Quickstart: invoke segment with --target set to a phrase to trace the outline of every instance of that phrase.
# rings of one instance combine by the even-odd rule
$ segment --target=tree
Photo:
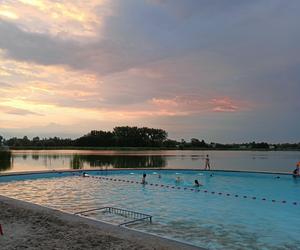
[[[139,147],[140,146],[161,146],[163,143],[167,138],[167,132],[161,129],[157,129],[144,127],[143,128],[124,126],[126,127],[115,127],[113,131],[115,137],[116,143],[116,145],[121,146]]]
[[[203,140],[200,141],[199,139],[193,138],[191,140],[191,145],[192,147],[196,147],[207,148],[208,146],[208,144]]]

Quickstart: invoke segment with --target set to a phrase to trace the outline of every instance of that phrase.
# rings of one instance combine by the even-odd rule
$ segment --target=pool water
[[[93,208],[110,206],[127,209],[151,215],[153,216],[153,224],[143,223],[130,226],[135,229],[171,238],[209,249],[300,249],[299,229],[300,225],[300,180],[293,178],[289,175],[249,173],[217,171],[212,172],[208,171],[150,170],[119,170],[117,171],[86,171],[90,177],[85,178],[65,172],[61,174],[54,173],[48,174],[19,176],[17,181],[14,177],[0,177],[0,186],[1,194],[73,213]],[[101,213],[92,213],[92,217],[110,222],[116,222],[114,216],[105,216]],[[146,180],[148,184],[144,185],[140,183],[143,172],[147,174]],[[198,188],[192,187],[195,179],[204,185]],[[178,183],[174,182],[179,175],[182,181]]]

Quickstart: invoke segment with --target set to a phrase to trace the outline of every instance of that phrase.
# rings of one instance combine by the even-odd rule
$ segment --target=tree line
[[[193,138],[189,141],[181,140],[180,141],[169,139],[166,131],[162,129],[143,127],[118,126],[111,131],[93,130],[87,134],[75,139],[55,137],[46,138],[34,137],[31,139],[26,136],[22,138],[12,137],[14,138],[5,139],[0,134],[0,145],[6,145],[12,148],[55,148],[88,147],[140,147],[163,148],[190,149],[215,149],[232,150],[236,149],[243,150],[249,150],[253,149],[264,150],[300,150],[300,143],[269,144],[266,142],[253,142],[237,144],[238,143],[226,144],[212,142],[208,143],[202,139]]]
[[[136,127],[122,126],[120,127],[115,127],[113,131],[93,130],[87,134],[75,139],[54,137],[46,138],[34,137],[30,140],[26,135],[22,138],[14,137],[6,140],[0,135],[0,145],[4,144],[11,147],[160,147],[168,144],[167,132],[165,130],[145,127],[140,128]]]

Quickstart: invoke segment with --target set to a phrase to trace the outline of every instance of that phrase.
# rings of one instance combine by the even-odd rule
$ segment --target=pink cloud
[[[194,95],[187,95],[183,96],[178,96],[171,98],[154,98],[149,102],[160,110],[163,110],[174,113],[177,113],[181,115],[186,115],[202,113],[207,112],[235,112],[248,110],[250,106],[247,102],[243,101],[236,100],[232,98],[228,97],[221,97],[210,99]]]
[[[224,97],[222,98],[216,98],[211,100],[210,102],[213,107],[212,110],[215,112],[235,112],[239,111],[241,107],[238,106],[240,106],[237,101],[235,101],[228,97]]]
[[[178,115],[188,115],[194,113],[198,113],[202,111],[207,110],[207,102],[206,102],[198,96],[185,95],[183,96],[176,96],[172,98],[155,98],[151,99],[150,104],[154,105],[154,108]]]

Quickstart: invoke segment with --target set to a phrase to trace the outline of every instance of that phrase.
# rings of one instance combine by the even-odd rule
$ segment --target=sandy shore
[[[137,249],[141,250],[156,249],[200,249],[194,247],[158,237],[95,221],[33,204],[0,196],[0,222],[4,232],[4,236],[0,236],[0,250],[23,249],[44,249],[42,250],[53,249]]]

